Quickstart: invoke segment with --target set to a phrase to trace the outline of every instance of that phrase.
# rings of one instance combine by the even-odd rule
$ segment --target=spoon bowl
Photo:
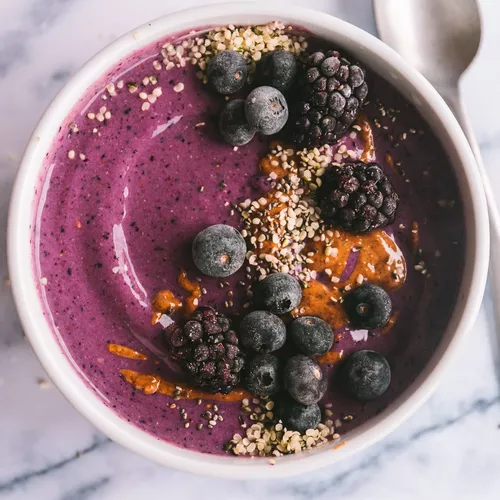
[[[394,48],[417,69],[437,88],[456,85],[461,76],[475,57],[481,41],[481,20],[476,0],[451,1],[447,0],[384,0],[373,2],[380,36],[387,44]]]
[[[402,55],[409,63],[419,70],[438,91],[453,112],[464,132],[474,155],[488,203],[489,219],[493,237],[493,256],[500,251],[500,214],[487,172],[483,164],[478,144],[468,118],[460,92],[459,82],[462,75],[474,58],[480,45],[482,29],[479,6],[476,0],[395,0],[373,0],[374,10],[377,26],[381,39]],[[496,288],[500,289],[500,268],[493,260],[492,273]]]

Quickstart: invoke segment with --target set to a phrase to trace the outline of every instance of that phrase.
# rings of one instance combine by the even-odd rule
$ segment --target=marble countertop
[[[285,499],[328,498],[388,500],[397,499],[484,500],[500,498],[500,411],[498,334],[495,330],[492,299],[489,290],[472,334],[446,373],[438,390],[418,412],[385,440],[352,459],[310,474],[273,482],[241,482],[202,478],[158,466],[115,444],[101,434],[76,411],[48,381],[23,334],[13,303],[6,278],[0,285],[0,498],[7,500],[57,500],[172,498],[216,500],[223,489],[236,499],[264,498]],[[34,125],[49,102],[75,70],[95,52],[124,32],[143,22],[178,8],[178,3],[171,0],[19,0],[15,2],[0,2],[0,219],[0,276],[7,278],[5,247],[5,232],[9,195],[21,154]],[[500,76],[498,59],[500,3],[495,0],[482,0],[484,36],[480,53],[463,82],[465,101],[495,188],[500,196],[500,172],[496,161],[500,152],[500,102],[492,93]],[[373,33],[375,29],[370,0],[303,0],[294,2],[339,16]],[[205,0],[183,0],[183,7],[214,2]]]

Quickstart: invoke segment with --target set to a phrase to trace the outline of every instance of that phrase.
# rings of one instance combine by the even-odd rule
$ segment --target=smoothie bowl
[[[25,330],[48,374],[77,409],[114,440],[158,462],[194,472],[231,477],[262,478],[294,474],[334,462],[384,437],[428,396],[454,347],[472,324],[482,299],[488,262],[488,231],[485,205],[473,158],[457,122],[429,84],[379,41],[347,23],[309,10],[237,3],[181,12],[150,23],[123,37],[92,59],[69,83],[47,110],[28,145],[14,190],[9,221],[9,264],[15,297]]]

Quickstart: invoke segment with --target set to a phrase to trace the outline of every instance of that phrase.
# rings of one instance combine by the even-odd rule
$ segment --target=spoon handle
[[[476,161],[483,184],[487,201],[490,220],[490,226],[493,237],[500,243],[500,215],[494,193],[491,188],[491,183],[484,165],[476,138],[467,115],[463,101],[461,97],[459,88],[451,88],[445,89],[437,88],[437,89],[449,106],[460,124],[467,138]]]

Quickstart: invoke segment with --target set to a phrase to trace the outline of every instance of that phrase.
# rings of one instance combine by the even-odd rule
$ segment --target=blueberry
[[[359,287],[344,297],[344,306],[352,326],[356,328],[373,329],[382,327],[386,325],[390,317],[392,309],[391,299],[387,293],[379,286],[366,284]]]
[[[224,140],[228,143],[234,146],[242,146],[251,141],[255,134],[255,130],[247,123],[244,111],[245,107],[245,101],[241,99],[236,99],[227,102],[222,110],[219,122],[219,129]]]
[[[229,225],[217,224],[206,228],[195,237],[192,247],[192,257],[194,262],[197,267],[203,274],[214,277],[226,277],[235,273],[244,263],[246,251],[246,243],[239,231]]]
[[[278,392],[281,386],[281,368],[279,359],[271,354],[260,354],[251,359],[246,365],[244,382],[246,387],[251,393],[261,397],[269,396]]]
[[[246,100],[245,105],[245,113],[248,123],[264,135],[270,135],[275,134],[283,128],[287,121],[289,113],[287,103],[282,93],[278,90],[272,87],[266,86],[258,87],[251,91]]]
[[[258,283],[254,292],[254,296],[257,303],[263,308],[279,315],[287,313],[291,311],[298,306],[302,298],[302,294],[301,287],[297,279],[285,273],[274,273]]]
[[[381,396],[389,387],[391,380],[391,370],[386,358],[374,351],[368,350],[363,350],[354,353],[342,362],[337,375],[339,383],[344,392],[361,401],[367,401],[375,399]]]
[[[297,71],[297,63],[294,55],[288,51],[280,50],[276,50],[265,55],[262,59],[257,68],[257,75],[258,81],[264,85],[273,87],[281,92],[285,92],[290,89],[294,81]]]
[[[318,404],[307,405],[303,405],[297,402],[293,398],[286,396],[288,397],[283,397],[278,400],[275,407],[275,412],[277,416],[283,423],[287,430],[292,430],[297,431],[303,434],[309,429],[316,429],[321,421],[321,410]]]
[[[298,402],[304,405],[311,405],[318,402],[322,398],[326,391],[327,387],[327,381],[326,376],[318,362],[307,356],[300,354],[289,359],[285,365],[284,374],[284,385],[289,394]]]
[[[261,353],[267,353],[275,351],[281,348],[284,344],[286,340],[286,327],[284,323],[280,318],[269,312],[265,311],[253,311],[243,318],[240,327],[240,340],[244,347],[250,350]]]
[[[246,80],[247,74],[247,66],[245,60],[237,51],[226,50],[215,55],[210,61],[207,68],[208,84],[217,92],[226,95],[235,93],[242,88]]]
[[[318,355],[323,354],[329,351],[333,344],[333,332],[328,323],[317,317],[309,316],[306,316],[295,319],[290,325],[289,334],[292,341],[299,352],[308,355]]]

